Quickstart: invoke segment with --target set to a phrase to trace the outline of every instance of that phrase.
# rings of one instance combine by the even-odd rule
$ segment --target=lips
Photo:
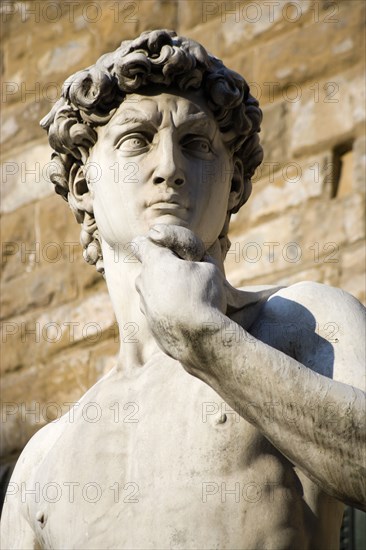
[[[154,198],[147,202],[147,208],[152,207],[164,209],[186,209],[187,207],[183,202],[179,195],[170,195],[166,196],[162,195],[158,195],[160,196]]]

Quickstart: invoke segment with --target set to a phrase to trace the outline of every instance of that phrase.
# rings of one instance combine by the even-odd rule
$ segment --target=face
[[[145,235],[154,224],[173,224],[189,228],[209,246],[214,243],[223,227],[228,209],[232,208],[234,197],[231,188],[233,161],[214,118],[198,92],[191,92],[184,95],[177,95],[170,93],[158,93],[154,95],[131,94],[120,106],[108,124],[98,129],[98,140],[91,152],[87,167],[87,177],[93,198],[94,213],[101,237],[111,246],[126,244],[138,235]]]

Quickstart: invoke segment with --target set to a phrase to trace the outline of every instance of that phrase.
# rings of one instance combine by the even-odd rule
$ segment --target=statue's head
[[[82,224],[81,238],[85,259],[103,273],[101,238],[112,246],[114,241],[132,238],[155,223],[173,223],[185,226],[197,233],[209,246],[218,238],[224,257],[229,245],[227,235],[230,218],[247,200],[251,191],[251,178],[263,155],[258,135],[262,115],[257,102],[249,93],[249,87],[241,76],[225,67],[221,61],[211,55],[198,43],[166,30],[147,31],[133,41],[125,41],[113,52],[105,54],[92,66],[76,73],[65,81],[60,99],[40,124],[48,131],[50,145],[54,149],[51,178],[56,190],[69,204],[78,222]],[[117,229],[123,217],[131,227],[130,236]]]

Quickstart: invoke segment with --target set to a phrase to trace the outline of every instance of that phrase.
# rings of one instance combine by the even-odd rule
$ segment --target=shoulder
[[[3,511],[1,525],[1,534],[4,548],[29,549],[38,547],[35,541],[35,534],[37,527],[36,517],[42,491],[42,480],[49,479],[45,476],[49,475],[55,460],[55,454],[58,444],[66,445],[70,443],[70,449],[73,443],[78,442],[82,445],[84,440],[81,436],[81,430],[87,426],[95,426],[84,419],[83,415],[83,407],[97,403],[102,391],[106,392],[111,390],[113,379],[110,372],[101,379],[84,394],[81,399],[74,404],[65,415],[41,428],[29,441],[23,450],[17,462],[10,480]]]
[[[365,386],[364,372],[365,356],[364,336],[365,332],[365,308],[356,298],[343,290],[318,283],[308,282],[301,282],[285,288],[282,288],[270,296],[263,307],[254,328],[255,335],[266,342],[320,373],[364,390]]]
[[[287,287],[283,287],[269,297],[264,306],[263,313],[267,316],[288,321],[300,319],[314,325],[322,321],[333,322],[338,322],[344,325],[347,322],[358,326],[365,322],[365,307],[354,297],[350,294],[340,289],[323,284],[304,281]]]
[[[365,307],[352,295],[340,289],[323,284],[304,281],[281,289],[269,297],[264,306],[264,315],[290,322],[305,323],[305,328],[311,328],[324,335],[329,336],[328,340],[337,343],[342,339],[344,344],[351,340],[353,345],[362,344],[364,335],[365,321]]]
[[[54,443],[60,436],[63,430],[63,423],[61,418],[60,421],[51,422],[39,430],[29,441],[23,450],[15,466],[10,482],[12,489],[11,493],[21,496],[22,483],[27,485],[32,483],[36,472],[48,453]],[[23,501],[22,497],[20,500]]]
[[[365,311],[365,307],[353,296],[344,290],[326,285],[321,283],[303,281],[290,286],[281,288],[269,298],[268,302],[273,306],[273,300],[276,296],[286,298],[304,306],[309,307],[316,311],[322,311],[325,306],[330,307],[335,310],[341,306],[344,313],[360,314],[364,315]]]

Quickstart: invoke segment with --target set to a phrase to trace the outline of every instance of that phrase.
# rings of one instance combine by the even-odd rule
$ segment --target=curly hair
[[[136,40],[123,41],[117,49],[100,57],[95,64],[70,76],[63,84],[61,97],[39,124],[48,131],[49,143],[54,150],[50,177],[57,193],[67,200],[78,222],[82,224],[81,237],[84,258],[88,263],[96,265],[97,270],[103,273],[103,260],[98,230],[91,208],[82,210],[70,191],[75,185],[86,190],[85,174],[83,168],[88,158],[89,150],[97,141],[96,127],[106,124],[127,95],[154,85],[172,87],[179,90],[200,89],[233,156],[241,160],[244,168],[244,183],[243,192],[237,205],[227,216],[220,240],[224,257],[230,245],[227,236],[230,215],[238,211],[251,194],[251,177],[263,158],[263,151],[258,136],[262,115],[258,102],[249,92],[249,86],[240,75],[225,67],[221,60],[211,55],[198,42],[176,35],[175,31],[165,30],[144,31]]]

